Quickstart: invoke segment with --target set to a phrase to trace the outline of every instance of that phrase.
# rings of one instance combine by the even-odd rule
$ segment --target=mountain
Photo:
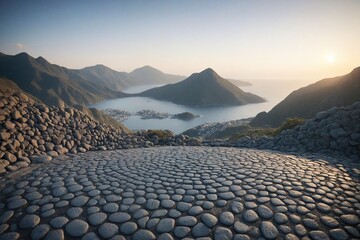
[[[199,106],[216,105],[242,105],[250,103],[257,103],[266,101],[262,98],[253,94],[244,92],[227,80],[219,76],[215,71],[209,68],[199,73],[195,73],[186,79],[178,83],[165,85],[166,86],[151,89],[139,94],[141,96],[149,97],[162,100],[170,101],[178,104]]]
[[[129,87],[133,86],[132,82],[129,78],[128,73],[124,72],[119,72],[100,64],[94,66],[88,67],[78,70],[79,74],[79,75],[95,84],[99,84],[113,90],[121,91]]]
[[[20,53],[20,54],[13,56],[2,54],[0,57],[0,76],[11,80],[17,84],[21,89],[39,99],[44,103],[48,105],[62,106],[65,102],[68,106],[73,106],[79,104],[86,105],[97,102],[104,99],[125,96],[126,94],[107,88],[100,84],[92,82],[86,79],[76,70],[72,70],[50,63],[45,59],[41,57],[35,59],[26,53]]]
[[[130,87],[145,85],[165,84],[179,82],[187,77],[164,73],[154,68],[149,66],[145,66],[137,69],[129,73],[116,71],[105,66],[100,64],[94,66],[88,67],[78,70],[79,75],[95,84],[99,84],[113,90],[122,91]]]
[[[230,79],[226,79],[236,86],[239,87],[252,86],[252,83],[246,81],[240,80]]]
[[[167,74],[160,71],[150,66],[143,66],[145,67],[138,68],[129,73],[128,76],[130,80],[130,85],[133,86],[145,85],[162,84],[175,83],[183,80],[187,77],[177,75]]]
[[[324,79],[308,86],[299,89],[293,92],[289,95],[281,102],[268,112],[261,112],[254,118],[250,124],[253,126],[263,126],[268,125],[274,127],[278,127],[286,118],[297,117],[308,119],[313,118],[317,112],[324,111],[333,107],[337,106],[337,107],[350,105],[355,102],[360,101],[360,66],[348,74],[341,76],[332,78]]]

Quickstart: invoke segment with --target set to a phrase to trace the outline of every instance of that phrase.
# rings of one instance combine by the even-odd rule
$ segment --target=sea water
[[[91,106],[100,109],[112,108],[127,111],[131,113],[135,113],[141,110],[153,110],[159,112],[174,114],[185,112],[190,112],[201,117],[199,117],[188,121],[168,118],[164,119],[143,119],[139,116],[133,115],[122,122],[125,126],[132,130],[151,129],[168,129],[178,134],[190,128],[206,123],[221,122],[246,118],[253,117],[260,112],[264,111],[268,111],[281,101],[293,91],[301,87],[306,86],[309,82],[297,80],[266,80],[261,81],[252,81],[253,85],[240,88],[246,92],[250,92],[258,95],[266,99],[265,103],[250,104],[241,106],[215,107],[196,107],[180,105],[165,101],[157,100],[145,97],[133,97],[113,99],[100,102]],[[162,85],[148,85],[146,86],[140,86],[127,89],[125,92],[130,93],[138,93],[154,87],[158,87]]]

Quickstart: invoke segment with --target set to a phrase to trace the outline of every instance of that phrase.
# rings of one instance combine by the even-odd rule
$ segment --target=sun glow
[[[336,56],[333,54],[328,54],[326,57],[327,64],[328,63],[334,63],[336,60]]]

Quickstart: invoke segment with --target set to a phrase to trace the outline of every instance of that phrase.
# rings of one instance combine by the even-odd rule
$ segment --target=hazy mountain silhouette
[[[214,71],[210,68],[209,68],[199,73],[195,73],[186,79],[178,83],[165,85],[166,86],[151,89],[141,93],[139,95],[173,102],[178,104],[187,105],[207,106],[208,105],[242,105],[250,103],[257,103],[266,101],[262,98],[253,94],[244,92],[227,80],[222,78]]]
[[[98,65],[92,66],[77,70],[82,77],[96,84],[100,84],[110,89],[116,90],[120,91],[132,86],[134,86],[128,76],[128,73],[124,72],[119,72],[100,64]]]
[[[260,113],[252,120],[251,125],[256,126],[260,126],[269,125],[275,127],[279,126],[286,118],[295,117],[299,117],[307,119],[312,118],[316,115],[317,112],[323,111],[331,108],[335,106],[343,106],[350,105],[355,102],[360,101],[360,66],[348,74],[341,76],[332,78],[324,79],[308,86],[299,89],[294,91],[267,113],[263,112]]]
[[[145,67],[138,68],[129,73],[128,76],[131,82],[132,87],[133,86],[144,85],[161,84],[165,84],[178,82],[183,80],[187,77],[176,75],[168,74],[161,72],[161,71],[150,66],[143,66]]]
[[[236,86],[240,87],[251,86],[252,86],[252,83],[246,81],[233,79],[226,79]]]
[[[14,56],[4,54],[0,56],[0,77],[4,77],[13,81],[23,90],[39,99],[46,104],[50,105],[61,106],[64,102],[68,105],[73,106],[77,104],[83,104],[85,105],[97,102],[104,99],[125,96],[126,94],[112,90],[100,84],[97,84],[82,77],[77,70],[71,70],[48,62],[48,61],[41,57],[35,59],[26,53],[21,53]]]

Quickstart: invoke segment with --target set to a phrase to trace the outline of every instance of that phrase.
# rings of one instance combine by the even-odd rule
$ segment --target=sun
[[[328,54],[326,57],[327,64],[328,63],[334,63],[336,60],[336,56],[333,54]]]

